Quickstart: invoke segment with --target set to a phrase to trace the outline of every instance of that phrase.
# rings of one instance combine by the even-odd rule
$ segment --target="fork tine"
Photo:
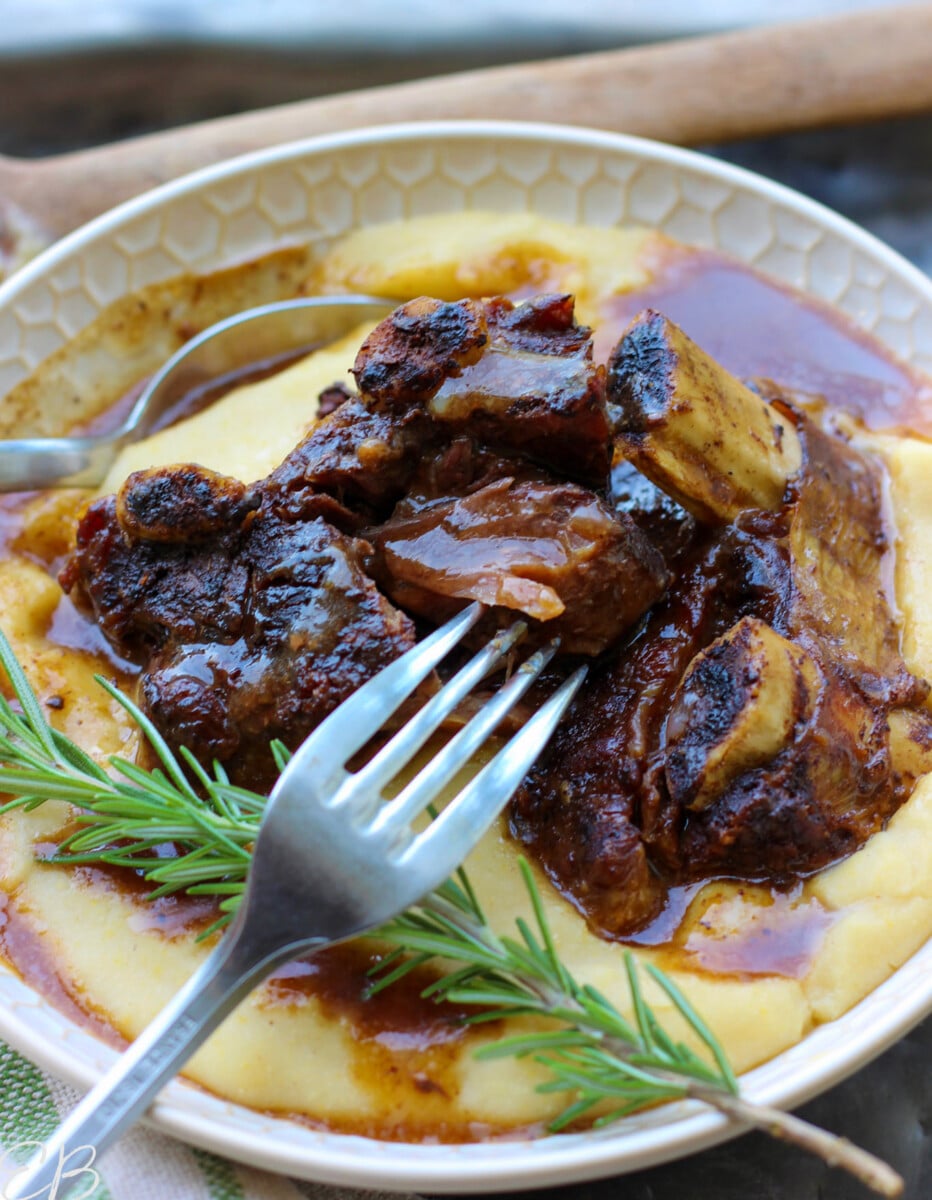
[[[330,768],[331,776],[340,774],[343,764],[369,741],[412,692],[459,642],[485,612],[484,605],[473,603],[367,682],[331,713],[303,743],[292,759],[303,765]]]
[[[402,727],[363,768],[348,777],[336,802],[351,801],[357,796],[368,795],[377,800],[379,792],[418,751],[452,711],[493,668],[497,666],[528,630],[526,622],[518,621],[495,637]]]
[[[423,865],[420,880],[425,894],[448,878],[501,812],[551,736],[587,674],[588,666],[581,666],[570,677],[483,769],[448,805],[432,824],[412,841],[401,856],[400,865],[416,869]]]
[[[540,674],[558,648],[558,641],[554,640],[527,659],[511,678],[472,719],[419,773],[395,798],[383,806],[372,821],[371,831],[402,831],[437,795],[440,790],[468,761],[494,731],[502,720]]]

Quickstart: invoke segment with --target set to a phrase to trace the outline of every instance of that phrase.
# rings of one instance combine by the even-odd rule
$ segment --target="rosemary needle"
[[[462,869],[431,895],[375,932],[389,950],[372,975],[368,991],[372,996],[424,964],[439,959],[444,970],[424,991],[436,1001],[476,1008],[467,1021],[477,1025],[519,1016],[543,1018],[532,1031],[503,1037],[477,1050],[479,1058],[532,1057],[548,1074],[539,1091],[563,1095],[568,1102],[549,1127],[555,1133],[586,1120],[600,1126],[665,1100],[692,1098],[714,1107],[738,1127],[754,1127],[814,1152],[831,1164],[845,1168],[883,1196],[899,1196],[903,1181],[890,1167],[849,1143],[788,1114],[744,1100],[721,1044],[672,981],[653,965],[646,970],[690,1029],[701,1052],[670,1035],[644,994],[640,972],[630,952],[623,956],[633,1011],[631,1022],[598,990],[576,980],[558,955],[536,883],[527,861],[519,862],[536,926],[518,918],[515,937],[500,936],[490,927],[468,877]],[[0,791],[12,797],[0,810],[32,809],[51,799],[74,805],[77,828],[62,842],[52,862],[107,863],[140,871],[153,885],[152,898],[180,891],[217,897],[221,915],[208,934],[229,921],[241,898],[266,798],[231,783],[219,763],[209,773],[184,749],[176,757],[144,713],[113,685],[98,676],[98,682],[126,710],[148,740],[160,764],[150,771],[114,755],[107,771],[48,722],[7,639],[0,630],[0,660],[17,705],[0,695]],[[279,770],[287,763],[287,749],[278,742],[271,748]],[[158,856],[166,842],[179,848],[175,858]]]

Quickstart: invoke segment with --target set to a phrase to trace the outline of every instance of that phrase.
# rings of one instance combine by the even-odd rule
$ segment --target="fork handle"
[[[7,1200],[27,1200],[31,1197],[63,1197],[74,1185],[83,1184],[86,1195],[94,1164],[104,1151],[145,1112],[158,1092],[263,976],[296,953],[293,945],[268,953],[257,952],[231,929],[169,1005],[159,1014],[61,1125],[30,1162],[16,1171],[1,1194]]]

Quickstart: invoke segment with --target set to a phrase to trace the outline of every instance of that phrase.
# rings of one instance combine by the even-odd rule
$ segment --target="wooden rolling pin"
[[[0,197],[5,205],[7,235],[26,214],[45,237],[58,237],[118,202],[203,165],[251,150],[317,134],[403,121],[449,118],[504,118],[590,126],[687,144],[906,114],[932,109],[932,5],[927,2],[643,47],[470,72],[294,103],[193,125],[124,142],[42,160],[23,161],[0,157]]]

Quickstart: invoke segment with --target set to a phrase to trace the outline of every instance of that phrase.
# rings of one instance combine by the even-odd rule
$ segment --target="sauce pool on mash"
[[[0,589],[5,631],[56,723],[94,755],[136,752],[136,732],[91,677],[98,670],[134,689],[161,730],[254,787],[269,783],[268,739],[298,741],[330,709],[419,634],[472,598],[490,604],[489,623],[527,614],[535,637],[562,636],[561,663],[594,660],[586,691],[503,820],[466,863],[493,926],[506,931],[528,907],[515,860],[522,851],[534,861],[560,955],[572,971],[625,1009],[624,945],[667,970],[714,1029],[739,1071],[776,1054],[851,1006],[913,952],[931,933],[932,721],[925,678],[932,678],[932,448],[923,414],[930,386],[832,313],[722,257],[682,247],[646,230],[590,230],[524,217],[474,213],[430,218],[350,234],[309,271],[306,289],[391,295],[407,303],[376,329],[363,328],[124,451],[100,494],[50,493],[4,506]],[[402,1140],[469,1141],[540,1128],[564,1101],[534,1092],[540,1069],[525,1060],[476,1062],[471,1051],[503,1028],[464,1028],[455,1009],[420,1001],[416,977],[366,1002],[360,996],[378,947],[356,943],[283,969],[236,1012],[189,1064],[189,1077],[229,1099],[334,1129]],[[146,900],[143,881],[110,869],[43,864],[69,817],[60,805],[4,817],[0,834],[3,956],[52,1001],[111,1041],[136,1036],[206,952],[194,939],[213,914],[205,899]],[[678,1020],[660,993],[649,996],[665,1022]],[[78,358],[103,330],[91,328],[72,351]],[[329,416],[313,421],[318,395],[327,391]]]

